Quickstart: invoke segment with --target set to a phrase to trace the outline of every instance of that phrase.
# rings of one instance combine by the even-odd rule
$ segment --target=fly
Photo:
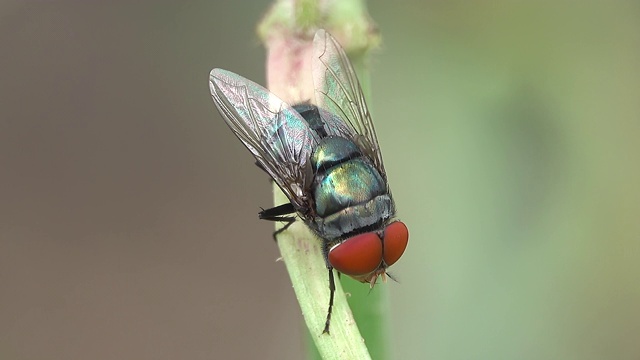
[[[373,287],[379,277],[386,279],[388,267],[397,262],[404,252],[408,243],[408,230],[405,224],[395,218],[395,206],[389,187],[375,130],[356,74],[343,49],[331,35],[323,30],[317,30],[313,41],[314,55],[312,62],[316,104],[301,104],[290,106],[263,87],[234,73],[219,68],[210,72],[210,89],[215,105],[229,127],[253,155],[259,167],[269,174],[291,202],[259,212],[260,219],[286,222],[285,229],[294,222],[296,214],[321,239],[324,258],[329,274],[330,297],[324,332],[328,334],[335,289],[333,269]]]

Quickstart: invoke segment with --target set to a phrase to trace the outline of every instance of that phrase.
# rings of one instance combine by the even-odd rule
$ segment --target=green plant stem
[[[282,258],[286,266],[305,321],[318,351],[323,359],[371,359],[370,355],[350,310],[340,283],[336,280],[336,289],[330,330],[330,334],[323,333],[328,306],[329,294],[328,271],[325,265],[319,239],[309,231],[302,222],[298,221],[278,236],[278,244]],[[288,201],[279,189],[274,194],[274,200],[279,204]]]
[[[362,337],[354,319],[337,276],[335,296],[329,335],[323,333],[329,300],[328,272],[322,255],[321,242],[301,221],[297,221],[292,226],[278,236],[278,244],[311,337],[322,359],[370,359],[368,346],[377,359],[386,359],[386,330],[382,304],[386,298],[380,288],[375,288],[375,296],[364,296],[370,290],[366,284],[351,284],[360,287],[358,299],[350,299],[350,304],[359,303],[357,312],[363,316],[365,338]],[[346,50],[357,58],[354,64],[361,70],[367,50],[377,45],[379,39],[367,14],[362,0],[345,0],[337,1],[307,0],[303,1],[277,0],[259,26],[258,31],[268,50],[267,73],[269,89],[290,105],[314,99],[313,83],[311,78],[312,40],[316,29],[325,28],[337,38]],[[274,184],[274,200],[276,206],[289,201]]]

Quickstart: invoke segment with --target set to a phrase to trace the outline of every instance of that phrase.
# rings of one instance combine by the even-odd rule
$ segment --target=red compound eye
[[[384,232],[384,253],[383,257],[386,265],[389,266],[395,263],[403,254],[408,244],[408,230],[405,224],[399,221],[395,221],[387,226]]]
[[[330,249],[328,256],[329,262],[336,270],[347,275],[353,276],[369,274],[377,269],[382,261],[382,241],[375,233],[371,232],[358,235],[348,239]]]

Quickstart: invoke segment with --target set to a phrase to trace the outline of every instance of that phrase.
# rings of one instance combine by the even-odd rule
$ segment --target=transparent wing
[[[306,208],[308,199],[305,195],[312,178],[311,168],[308,161],[314,148],[318,141],[317,135],[311,130],[305,120],[287,104],[263,87],[234,73],[220,69],[213,69],[210,74],[210,89],[215,105],[229,127],[255,157],[257,161],[270,175],[297,209]]]
[[[329,33],[321,29],[316,32],[314,39],[314,58],[312,64],[317,106],[335,114],[346,123],[346,127],[333,126],[337,135],[352,138],[365,154],[369,156],[383,177],[386,177],[377,137],[365,99],[355,72],[346,54],[340,45]],[[326,123],[335,122],[335,119],[324,119]],[[348,134],[342,133],[347,128]]]

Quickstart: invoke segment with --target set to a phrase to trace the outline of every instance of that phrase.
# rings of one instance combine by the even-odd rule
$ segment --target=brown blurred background
[[[300,359],[303,347],[301,319],[288,278],[271,238],[272,224],[256,220],[259,207],[271,205],[270,184],[219,117],[208,94],[207,80],[211,67],[223,67],[264,84],[264,52],[253,30],[270,2],[164,1],[2,1],[0,8],[0,359]],[[407,253],[393,269],[401,284],[390,284],[393,354],[398,359],[640,359],[640,202],[638,161],[640,126],[640,6],[635,2],[510,2],[419,1],[397,2],[369,2],[371,15],[379,25],[385,43],[373,59],[373,111],[400,215],[413,233]]]

